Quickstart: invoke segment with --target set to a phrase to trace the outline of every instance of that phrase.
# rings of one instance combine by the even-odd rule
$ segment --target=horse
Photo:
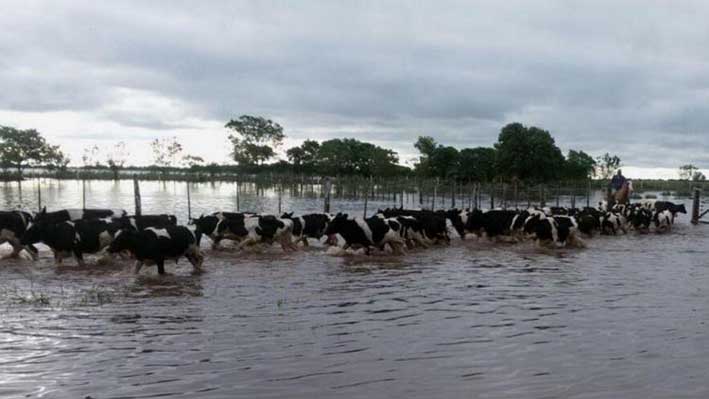
[[[631,181],[627,181],[623,183],[622,187],[613,194],[614,204],[628,204],[630,195],[633,190]]]

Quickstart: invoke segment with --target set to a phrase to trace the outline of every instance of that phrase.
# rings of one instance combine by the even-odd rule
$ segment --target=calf
[[[31,225],[24,234],[21,243],[26,246],[41,242],[50,247],[54,254],[55,262],[61,264],[65,255],[72,254],[80,266],[86,266],[83,257],[83,253],[96,253],[110,245],[116,233],[120,231],[121,225],[115,222],[93,219],[89,220],[65,221],[57,223],[51,223],[42,221]]]
[[[599,218],[601,232],[602,234],[611,235],[616,235],[620,231],[626,233],[625,225],[623,219],[623,217],[619,214],[611,212],[606,212]]]
[[[303,215],[298,217],[294,217],[292,212],[290,213],[284,213],[280,218],[292,220],[293,224],[293,235],[296,239],[296,244],[299,240],[303,242],[304,246],[308,246],[308,238],[313,238],[319,241],[323,236],[328,224],[332,217],[327,214],[322,214],[316,213]]]
[[[23,248],[21,240],[27,229],[31,224],[33,220],[32,215],[27,212],[19,211],[0,211],[0,244],[8,243],[12,246],[13,250],[9,257],[17,257]],[[33,246],[27,246],[28,251],[33,258],[33,259],[37,259],[37,249]]]
[[[356,248],[364,247],[368,255],[370,247],[374,246],[381,248],[388,244],[395,253],[401,253],[405,242],[398,230],[402,226],[394,219],[389,219],[378,216],[373,216],[365,219],[357,217],[351,218],[346,214],[338,213],[329,224],[325,233],[329,238],[332,243],[336,234],[342,236],[346,243],[343,249]]]
[[[140,231],[130,230],[123,230],[118,233],[109,248],[109,253],[127,252],[136,259],[135,274],[139,273],[144,264],[156,265],[160,275],[165,273],[164,264],[165,260],[173,259],[177,262],[183,256],[187,258],[196,272],[202,272],[203,257],[196,242],[195,234],[186,227],[182,226],[167,226],[163,229],[150,227]]]

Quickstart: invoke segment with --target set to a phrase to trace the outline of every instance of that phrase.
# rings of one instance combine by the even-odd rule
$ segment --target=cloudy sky
[[[158,137],[177,136],[189,153],[222,163],[229,157],[224,122],[245,113],[267,116],[285,126],[286,148],[309,138],[353,137],[397,150],[403,162],[416,156],[412,144],[418,135],[431,135],[442,143],[459,147],[492,145],[502,125],[514,120],[550,130],[563,150],[582,149],[596,156],[607,151],[622,156],[628,175],[674,176],[678,164],[691,163],[709,169],[709,25],[705,20],[709,10],[707,2],[529,1],[450,2],[444,1],[299,2],[180,1],[4,1],[0,15],[0,125],[38,129],[53,143],[61,144],[77,164],[84,148],[96,144],[105,149],[125,140],[136,164],[150,163],[149,140]]]

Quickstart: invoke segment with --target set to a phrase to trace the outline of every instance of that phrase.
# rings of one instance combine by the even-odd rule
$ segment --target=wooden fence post
[[[137,217],[138,216],[142,215],[141,198],[139,183],[137,177],[134,176],[133,180],[134,186],[134,205],[135,203],[134,213]]]
[[[37,197],[38,207],[38,211],[41,211],[42,207],[41,190],[41,178],[38,178],[37,181]]]
[[[324,213],[328,214],[330,213],[331,185],[332,185],[331,181],[329,177],[326,177],[324,180]]]
[[[240,210],[240,184],[237,176],[235,188],[235,192],[236,198],[235,197],[236,205],[236,212],[239,212]]]
[[[700,214],[699,216],[700,211],[699,206],[700,208],[700,189],[697,187],[694,188],[693,198],[693,202],[691,222],[693,224],[698,224],[699,222]]]
[[[82,178],[82,209],[86,210],[86,189],[85,180],[86,179]]]
[[[191,217],[191,199],[190,186],[190,182],[186,180],[187,203],[188,211],[188,220],[189,222],[192,218]]]

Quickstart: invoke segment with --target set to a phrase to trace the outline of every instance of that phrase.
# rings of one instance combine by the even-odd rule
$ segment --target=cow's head
[[[127,253],[131,254],[131,255],[135,253],[138,241],[138,232],[131,229],[124,229],[117,232],[112,241],[108,249],[108,253],[120,253],[124,254]]]

